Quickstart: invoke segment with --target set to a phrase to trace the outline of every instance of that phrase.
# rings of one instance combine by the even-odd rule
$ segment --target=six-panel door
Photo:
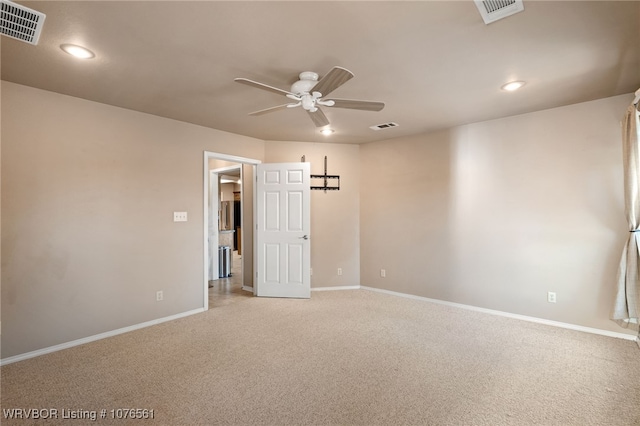
[[[257,165],[257,227],[256,231],[257,247],[257,296],[278,297],[310,298],[310,167],[309,163],[270,163]]]

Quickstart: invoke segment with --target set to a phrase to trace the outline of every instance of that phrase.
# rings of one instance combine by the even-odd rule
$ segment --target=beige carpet
[[[52,408],[72,410],[98,410],[98,421],[58,419],[58,424],[269,425],[563,425],[640,425],[640,351],[634,342],[577,332],[362,290],[313,293],[311,300],[245,298],[198,315],[1,367],[1,408]],[[111,419],[110,410],[120,408],[153,408],[155,420],[128,421]],[[3,415],[2,424],[27,424],[26,420],[8,421]],[[106,419],[100,420],[100,409],[108,409]]]

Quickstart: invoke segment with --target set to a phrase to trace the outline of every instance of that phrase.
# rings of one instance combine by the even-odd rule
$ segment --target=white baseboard
[[[429,302],[511,318],[584,332],[635,341],[640,348],[640,338],[633,335],[608,331],[533,317],[516,314],[445,301],[365,286],[334,286],[332,287],[315,287],[310,290],[315,291],[354,290],[361,289],[417,300]],[[0,360],[0,366],[20,361],[95,341],[155,325],[165,322],[200,313],[205,312],[203,308],[193,310],[157,319],[80,339],[22,354],[6,358]],[[253,291],[252,287],[243,286],[243,290]]]
[[[334,286],[330,287],[311,287],[311,291],[325,291],[344,290],[356,290],[362,288],[359,286]]]
[[[253,293],[253,291],[254,291],[252,286],[244,286],[243,284],[242,289],[242,290],[247,291]]]
[[[604,330],[555,321],[500,311],[451,302],[423,297],[404,293],[364,286],[359,286],[362,289],[387,294],[417,300],[423,301],[470,310],[500,316],[542,324],[578,331],[601,335],[628,340],[635,340],[640,347],[640,341],[636,336],[632,335]]]
[[[200,313],[205,312],[204,308],[201,308],[189,311],[157,319],[138,324],[99,334],[75,340],[30,352],[2,359],[0,359],[0,366],[20,361],[69,348],[110,337],[169,321]]]

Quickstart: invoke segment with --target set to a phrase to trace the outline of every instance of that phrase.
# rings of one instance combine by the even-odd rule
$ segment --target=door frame
[[[204,212],[203,217],[203,245],[204,249],[203,262],[203,306],[204,310],[208,310],[209,306],[208,299],[209,253],[209,244],[208,240],[209,234],[209,221],[208,212],[210,202],[209,198],[209,182],[210,176],[209,159],[216,159],[236,163],[243,165],[252,165],[255,173],[255,166],[263,162],[260,160],[208,151],[204,151],[203,174],[203,208]],[[252,185],[253,211],[252,213],[255,224],[256,216],[256,194],[255,185]],[[255,249],[255,231],[253,234],[253,254],[254,271],[256,262]],[[255,280],[255,274],[252,274],[252,278],[254,293],[256,289]],[[243,239],[245,234],[243,232]]]

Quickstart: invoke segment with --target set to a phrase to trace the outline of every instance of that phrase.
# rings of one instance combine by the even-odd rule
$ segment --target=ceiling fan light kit
[[[236,82],[278,94],[284,95],[295,102],[255,111],[248,114],[254,116],[272,112],[282,109],[300,107],[307,112],[316,127],[324,127],[330,124],[328,119],[318,106],[361,110],[368,111],[380,111],[386,105],[382,102],[345,99],[326,99],[325,97],[352,78],[355,75],[345,68],[334,66],[321,80],[316,72],[304,71],[299,74],[299,80],[292,85],[289,91],[244,78],[235,78]]]

